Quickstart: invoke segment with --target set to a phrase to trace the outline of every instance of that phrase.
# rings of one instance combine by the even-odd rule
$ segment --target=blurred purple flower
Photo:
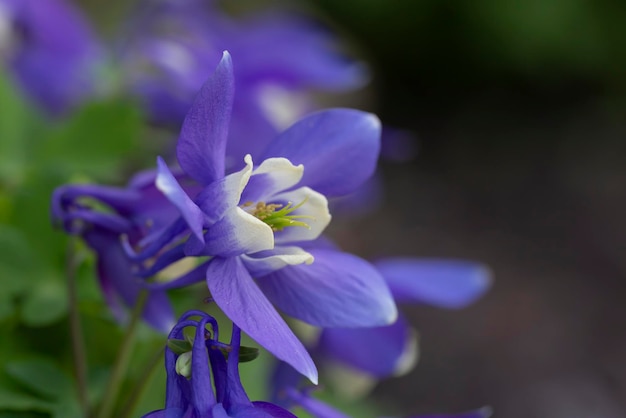
[[[251,402],[241,383],[239,373],[240,329],[234,324],[230,344],[220,343],[218,325],[213,317],[198,311],[191,311],[184,314],[169,334],[169,339],[184,340],[183,330],[187,327],[195,327],[195,335],[191,351],[178,355],[166,346],[165,363],[167,375],[165,408],[146,414],[145,418],[296,418],[293,414],[276,405],[266,402]],[[201,316],[199,321],[188,319],[193,316]],[[212,333],[206,329],[206,324],[211,324]],[[228,352],[227,359],[221,350]],[[186,365],[190,360],[190,368]]]
[[[255,167],[250,154],[245,157],[245,168],[225,176],[225,151],[233,99],[234,81],[230,55],[224,52],[224,57],[213,75],[202,88],[183,125],[177,147],[178,160],[185,174],[202,185],[203,189],[196,196],[188,195],[160,158],[156,185],[180,212],[181,217],[164,230],[144,238],[138,252],[131,256],[138,262],[150,260],[145,277],[186,256],[207,256],[212,257],[193,271],[163,285],[151,285],[162,289],[183,286],[206,278],[213,299],[233,321],[259,343],[313,381],[317,381],[317,371],[308,353],[271,304],[270,300],[284,312],[313,325],[325,327],[353,327],[374,326],[392,323],[397,315],[395,305],[383,279],[369,263],[357,257],[315,244],[330,220],[326,196],[340,196],[351,192],[373,173],[379,149],[380,124],[376,116],[355,110],[337,109],[315,113],[301,120],[276,137],[260,155],[261,164]]]
[[[31,100],[51,114],[60,114],[77,105],[84,99],[93,95],[96,88],[96,72],[103,58],[103,52],[88,23],[77,9],[63,0],[0,0],[0,60]]]
[[[61,224],[68,234],[80,235],[96,254],[96,266],[99,283],[106,301],[115,317],[119,322],[125,322],[127,308],[133,307],[140,291],[145,287],[142,282],[135,274],[136,267],[126,253],[119,237],[123,236],[135,246],[148,231],[163,229],[178,214],[154,184],[155,173],[145,172],[134,177],[126,188],[121,188],[93,185],[64,185],[55,190],[52,197],[51,214],[54,223]],[[143,314],[144,319],[151,325],[162,332],[169,332],[174,322],[174,315],[164,290],[151,288]]]
[[[228,164],[238,164],[247,153],[256,156],[278,132],[312,109],[307,89],[344,90],[362,86],[366,78],[364,67],[346,59],[335,50],[335,41],[325,30],[304,17],[276,12],[233,18],[220,11],[215,3],[207,0],[188,0],[183,2],[174,0],[148,1],[139,2],[137,15],[129,22],[130,32],[126,37],[122,58],[128,85],[143,101],[154,121],[179,125],[183,120],[205,80],[220,60],[222,51],[229,50],[239,60],[235,72],[237,90],[233,100],[232,121],[227,148]]]
[[[490,288],[492,280],[491,271],[485,266],[479,263],[461,260],[405,258],[390,258],[380,260],[374,264],[385,280],[398,304],[407,303],[425,304],[448,309],[459,309],[467,306],[479,298]],[[323,328],[314,351],[321,358],[346,367],[375,379],[403,374],[409,371],[415,363],[417,355],[417,344],[415,335],[405,317],[401,314],[394,324],[380,327],[351,329],[335,328]]]

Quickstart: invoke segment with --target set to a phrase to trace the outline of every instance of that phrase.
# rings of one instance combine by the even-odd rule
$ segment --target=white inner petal
[[[279,247],[275,247],[274,254],[261,258],[255,258],[246,255],[242,256],[244,263],[251,271],[255,278],[261,277],[272,272],[280,269],[289,265],[310,264],[314,262],[314,257],[309,253],[296,246],[281,246]]]
[[[311,228],[301,227],[289,227],[275,233],[275,240],[277,244],[299,241],[305,241],[317,239],[330,222],[331,216],[328,207],[328,202],[325,196],[307,187],[303,187],[295,190],[273,196],[271,200],[279,202],[290,202],[295,206],[303,202],[302,206],[292,213],[294,215],[303,215],[308,217],[296,220],[304,222]]]
[[[237,172],[230,174],[224,178],[224,190],[227,197],[228,206],[235,206],[238,204],[244,189],[248,183],[253,171],[253,163],[251,155],[249,153],[243,158],[246,165],[243,169]]]
[[[264,197],[280,192],[298,184],[303,176],[304,168],[302,164],[295,166],[287,158],[268,158],[261,163],[258,167],[254,169],[252,175],[263,175],[265,179],[270,182],[264,191]]]
[[[413,369],[417,362],[419,357],[419,352],[418,337],[416,331],[413,329],[409,329],[410,333],[409,337],[406,342],[403,353],[398,359],[395,365],[394,372],[394,376],[401,376],[407,373]]]
[[[274,235],[272,229],[265,223],[236,206],[226,212],[223,218],[209,229],[205,237],[207,243],[206,248],[209,254],[225,256],[231,256],[257,252],[274,248]]]

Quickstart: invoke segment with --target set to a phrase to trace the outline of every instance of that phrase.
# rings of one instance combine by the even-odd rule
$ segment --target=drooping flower
[[[184,340],[183,330],[188,327],[195,327],[195,335],[191,350],[182,354],[173,352],[170,347],[166,347],[165,364],[167,375],[165,408],[145,414],[144,418],[294,418],[296,416],[284,409],[271,403],[259,401],[251,402],[241,383],[239,373],[240,329],[234,324],[230,344],[225,344],[219,341],[219,330],[217,322],[213,317],[198,311],[189,311],[182,316],[169,335],[170,340]],[[201,320],[191,320],[192,316],[200,316]],[[211,325],[212,331],[206,329],[207,324]]]
[[[103,295],[115,318],[121,322],[125,321],[128,309],[133,307],[141,290],[146,288],[136,274],[137,268],[125,252],[121,239],[122,235],[133,245],[137,243],[151,230],[165,228],[173,218],[177,217],[177,211],[154,185],[155,173],[145,172],[137,175],[130,181],[127,188],[121,188],[93,185],[72,184],[61,186],[55,190],[52,197],[51,212],[53,222],[61,225],[70,235],[79,235],[96,254],[96,272]],[[150,325],[163,332],[169,332],[175,319],[165,291],[160,289],[150,289],[143,313],[143,317]]]
[[[275,138],[257,158],[247,154],[244,169],[226,175],[225,151],[232,106],[234,82],[230,54],[225,54],[213,75],[202,88],[183,125],[177,146],[178,161],[184,173],[203,187],[196,195],[186,193],[161,158],[158,162],[157,186],[179,211],[181,216],[164,231],[158,231],[145,237],[133,258],[137,262],[148,260],[150,265],[143,274],[147,276],[186,256],[209,256],[209,260],[187,274],[164,285],[152,285],[163,289],[186,285],[205,278],[213,299],[233,322],[280,359],[284,360],[313,381],[317,381],[317,372],[309,355],[272,305],[276,305],[285,313],[314,325],[326,327],[357,327],[382,325],[394,322],[397,316],[395,305],[383,279],[371,264],[359,258],[315,243],[330,220],[326,196],[340,196],[351,192],[373,173],[379,148],[380,123],[375,116],[355,110],[335,109],[313,114],[301,120]],[[255,166],[254,159],[263,161]]]
[[[63,0],[0,0],[0,60],[21,87],[34,102],[51,114],[62,113],[94,94],[96,87],[96,74],[103,52],[90,27],[79,11]]]
[[[227,150],[230,164],[239,164],[246,154],[261,151],[276,134],[312,109],[312,101],[308,90],[345,90],[361,86],[366,78],[363,66],[347,59],[336,51],[336,41],[323,28],[302,16],[277,12],[244,16],[230,17],[213,2],[204,0],[165,0],[157,1],[145,0],[138,3],[138,13],[129,22],[130,30],[124,35],[122,61],[125,76],[130,89],[141,98],[154,121],[161,124],[169,123],[180,126],[202,85],[220,60],[222,51],[227,49],[239,60],[235,72],[237,91],[233,100],[232,122]]]

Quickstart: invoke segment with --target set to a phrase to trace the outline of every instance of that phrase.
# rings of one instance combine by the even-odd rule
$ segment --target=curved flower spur
[[[190,344],[189,351],[176,352],[168,345],[165,351],[165,364],[167,375],[165,408],[145,414],[144,418],[257,418],[297,418],[292,413],[276,405],[261,401],[251,402],[242,385],[239,374],[240,348],[240,329],[234,324],[230,344],[219,342],[219,331],[217,321],[206,313],[198,311],[187,311],[169,333],[169,342],[180,342]],[[193,343],[184,339],[183,329],[195,327]],[[201,320],[192,320],[193,316],[199,316]],[[212,331],[205,329],[210,323]]]
[[[181,214],[167,227],[146,236],[137,248],[126,247],[132,260],[151,266],[140,274],[146,278],[186,256],[209,256],[209,260],[184,275],[165,284],[147,284],[154,289],[165,289],[183,286],[206,279],[212,298],[232,321],[264,347],[313,381],[317,382],[317,371],[308,353],[274,308],[272,303],[287,314],[314,325],[325,327],[369,327],[393,323],[397,317],[397,309],[385,281],[371,264],[357,257],[317,244],[317,239],[330,221],[327,198],[349,194],[374,172],[380,145],[380,123],[374,115],[350,109],[333,109],[312,114],[297,122],[273,140],[260,156],[246,155],[244,169],[225,175],[225,153],[234,93],[233,69],[230,55],[226,51],[215,72],[202,88],[184,122],[177,145],[178,161],[183,172],[203,186],[200,192],[190,197],[162,159],[158,159],[157,186]],[[256,166],[254,160],[263,161]]]

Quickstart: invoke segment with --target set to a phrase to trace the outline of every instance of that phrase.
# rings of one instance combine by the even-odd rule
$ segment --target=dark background
[[[421,359],[413,373],[381,384],[373,394],[404,413],[465,410],[486,404],[493,405],[497,418],[626,417],[626,316],[625,299],[626,201],[626,53],[626,3],[604,0],[591,2],[558,0],[504,1],[371,0],[311,1],[322,16],[346,34],[372,65],[377,103],[373,108],[387,124],[410,129],[419,137],[417,158],[404,164],[383,163],[382,170],[385,189],[384,205],[374,215],[352,222],[363,240],[351,248],[369,256],[398,255],[471,258],[490,264],[496,277],[492,291],[478,303],[462,311],[445,311],[422,306],[404,307],[421,335]]]

